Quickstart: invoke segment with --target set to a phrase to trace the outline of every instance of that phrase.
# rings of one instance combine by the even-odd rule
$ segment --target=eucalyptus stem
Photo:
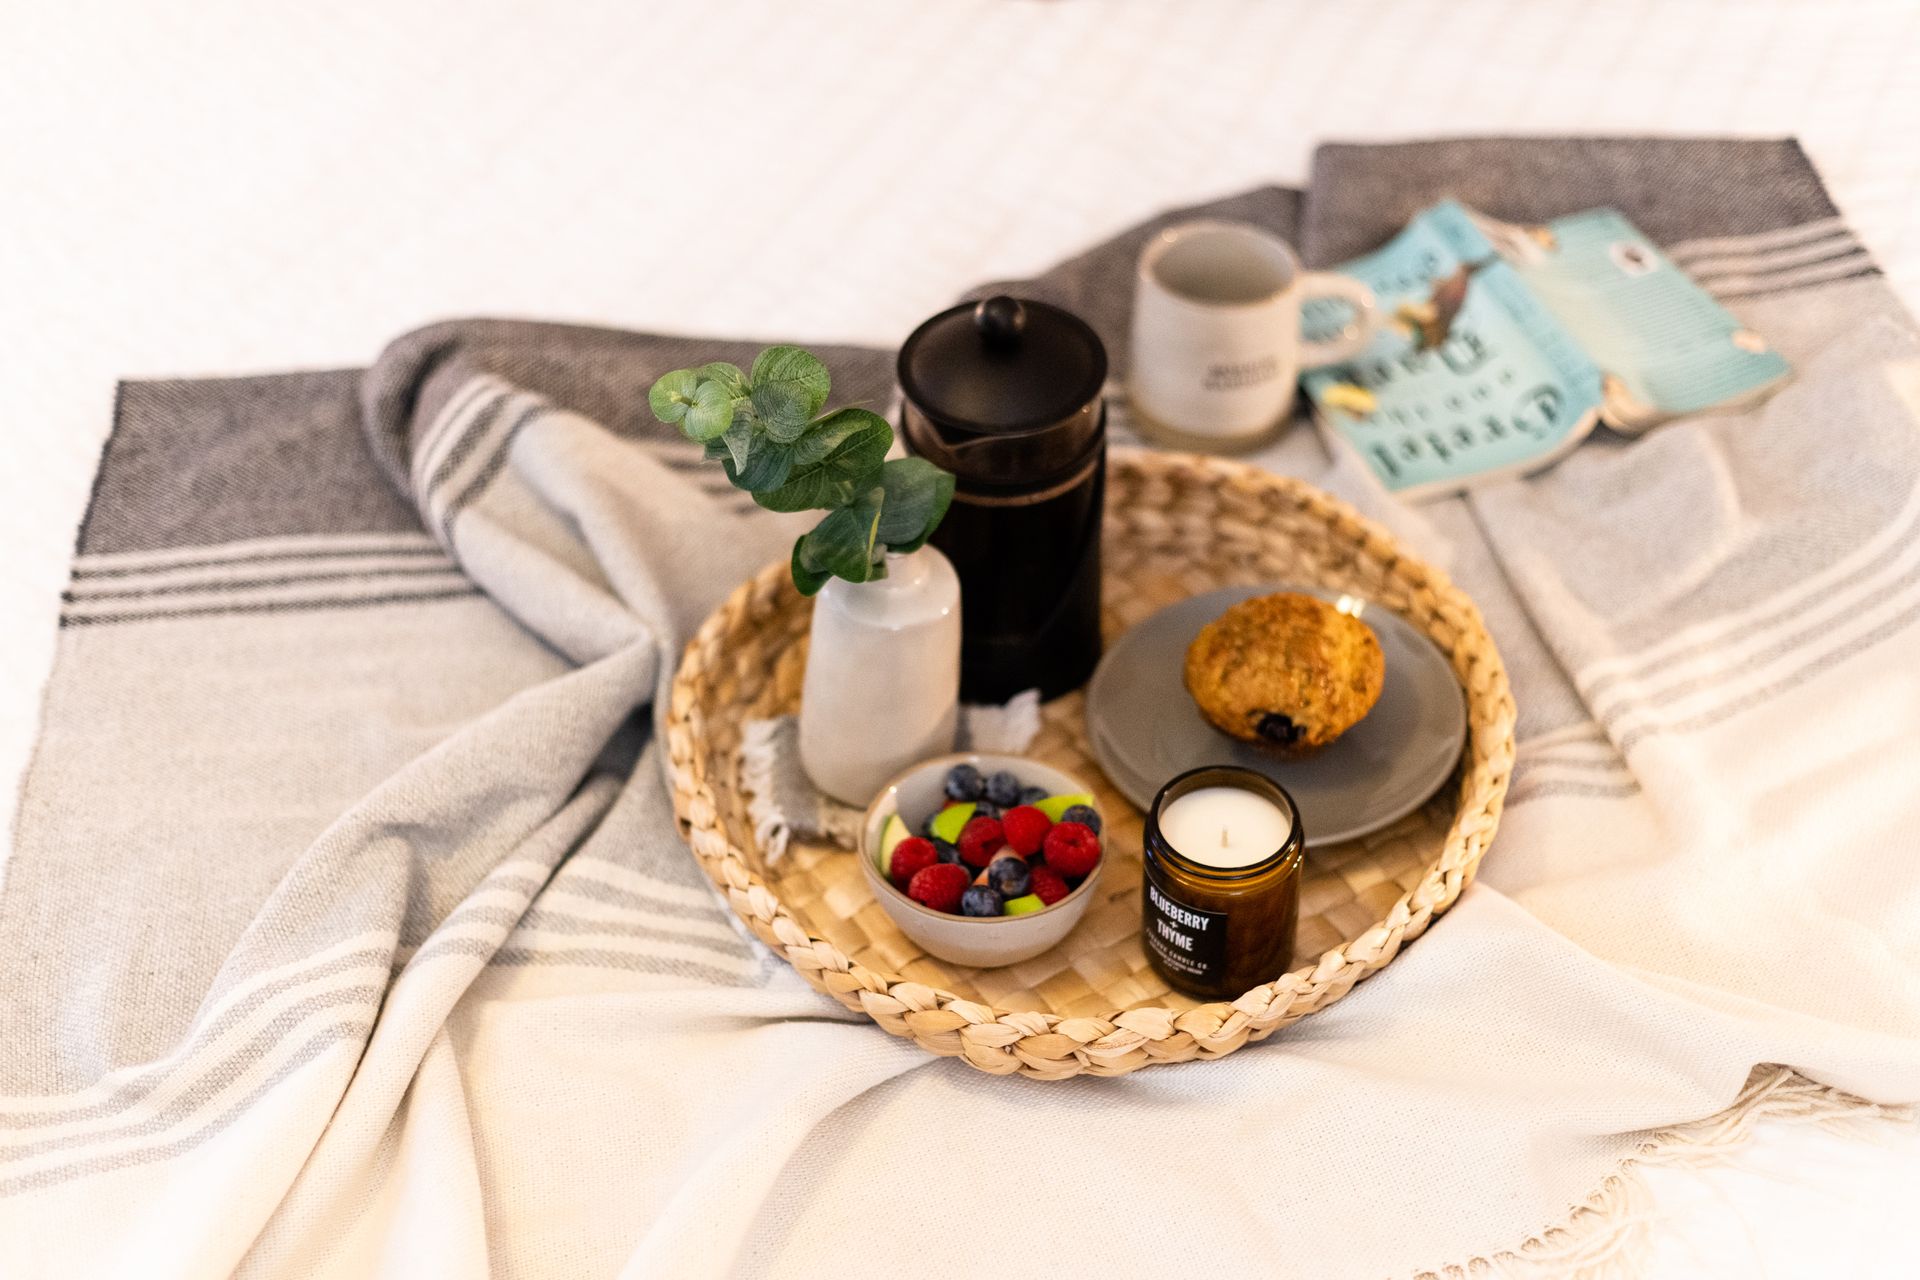
[[[870,410],[849,406],[823,413],[831,381],[824,363],[799,347],[777,346],[761,351],[748,372],[724,361],[665,373],[651,387],[648,400],[654,415],[704,447],[707,459],[721,463],[731,483],[765,509],[783,512],[818,509],[828,513],[793,545],[790,570],[797,589],[810,596],[834,576],[858,583],[886,576],[885,553],[905,553],[920,548],[943,519],[953,494],[954,476],[922,458],[885,459],[894,441],[891,425]]]

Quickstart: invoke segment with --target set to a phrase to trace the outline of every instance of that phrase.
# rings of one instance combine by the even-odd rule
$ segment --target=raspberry
[[[1090,828],[1077,822],[1063,822],[1055,825],[1047,835],[1043,845],[1048,866],[1064,877],[1077,878],[1087,875],[1099,861],[1101,850],[1100,841]]]
[[[1022,805],[1007,812],[1001,820],[1006,840],[1015,852],[1029,858],[1040,851],[1046,835],[1053,824],[1044,812],[1030,805]]]
[[[964,869],[954,864],[938,863],[923,868],[914,875],[907,888],[908,897],[932,909],[945,912],[954,912],[959,905],[962,894],[969,888],[970,878]]]
[[[891,854],[889,865],[889,877],[896,886],[904,890],[918,871],[939,861],[937,850],[930,840],[919,837],[908,837],[897,844]]]
[[[969,820],[962,829],[958,845],[962,859],[966,864],[977,869],[986,867],[994,854],[1006,843],[1002,825],[998,819],[987,817],[976,817]]]
[[[1031,868],[1030,892],[1045,904],[1049,906],[1064,898],[1070,891],[1064,879],[1050,867],[1043,865]]]

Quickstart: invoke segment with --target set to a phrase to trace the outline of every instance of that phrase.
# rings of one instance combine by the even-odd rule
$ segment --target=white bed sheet
[[[1797,134],[1910,308],[1920,294],[1920,7],[1910,3],[1522,3],[1512,0],[1281,5],[1000,0],[523,4],[501,0],[265,6],[224,1],[177,6],[0,0],[0,546],[0,778],[17,779],[29,753],[67,559],[119,378],[359,365],[402,330],[448,315],[518,314],[671,330],[890,342],[971,282],[1029,273],[1159,208],[1268,181],[1302,182],[1314,143],[1454,133]],[[1884,1122],[1854,1138],[1773,1126],[1722,1171],[1655,1173],[1658,1275],[1893,1275],[1911,1260],[1906,1220],[1920,1174],[1920,1133]]]

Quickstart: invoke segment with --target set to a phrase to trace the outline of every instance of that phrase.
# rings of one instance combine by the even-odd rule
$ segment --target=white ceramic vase
[[[815,600],[800,715],[799,742],[802,765],[817,788],[846,803],[864,808],[887,782],[914,763],[953,750],[957,730],[961,631],[959,580],[949,560],[935,548],[926,546],[905,555],[887,555],[887,577],[858,585],[834,577],[821,590]]]

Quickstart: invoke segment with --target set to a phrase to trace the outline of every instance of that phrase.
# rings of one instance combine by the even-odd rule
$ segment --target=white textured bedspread
[[[551,6],[418,0],[275,8],[223,0],[172,7],[0,0],[0,413],[9,462],[0,472],[0,778],[17,779],[30,748],[70,554],[119,378],[365,365],[390,336],[446,315],[525,314],[674,332],[784,335],[885,344],[978,280],[1024,276],[1158,209],[1269,181],[1300,183],[1314,143],[1456,133],[1797,135],[1847,218],[1911,309],[1920,299],[1920,5],[1518,3],[1475,0],[1293,5],[851,0],[788,6],[727,1]],[[1910,1262],[1909,1218],[1920,1137],[1889,1123],[1863,1141],[1804,1127],[1768,1129],[1721,1169],[1654,1172],[1657,1273],[1694,1276],[1894,1274]]]

